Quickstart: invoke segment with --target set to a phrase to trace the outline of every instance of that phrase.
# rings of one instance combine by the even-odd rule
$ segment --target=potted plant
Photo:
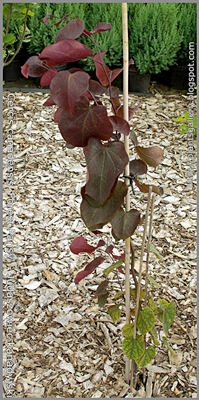
[[[161,3],[129,3],[129,47],[130,57],[134,60],[135,66],[131,68],[131,78],[130,91],[141,88],[141,91],[146,91],[150,81],[150,74],[157,74],[164,70],[168,70],[170,66],[175,63],[177,51],[179,50],[182,39],[182,35],[178,30],[178,23],[177,10],[175,4]],[[141,86],[141,79],[144,78],[145,85]]]
[[[34,16],[33,10],[36,5],[32,3],[5,3],[3,6],[3,70],[4,80],[9,81],[13,81],[17,80],[20,76],[20,62],[18,58],[20,50],[22,49],[22,44],[30,40],[30,32],[27,27],[27,23],[28,17]]]

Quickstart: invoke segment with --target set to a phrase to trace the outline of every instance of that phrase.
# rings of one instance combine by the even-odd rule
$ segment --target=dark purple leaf
[[[100,140],[94,138],[90,138],[88,143],[87,150],[85,153],[85,157],[87,165],[89,177],[84,193],[96,201],[96,205],[99,206],[103,205],[110,195],[112,189],[118,177],[123,171],[129,160],[123,142],[109,142],[106,144],[102,144]]]
[[[64,110],[61,114],[59,121],[59,128],[62,135],[65,141],[77,147],[83,147],[87,146],[89,137],[94,137],[98,138],[102,140],[108,140],[112,135],[113,130],[111,122],[109,120],[105,106],[99,105],[101,106],[95,105],[89,108],[89,100],[85,97],[81,97],[76,102],[74,110],[73,115],[69,114],[69,112]]]
[[[90,31],[84,30],[81,36],[87,36],[93,34],[99,33],[105,31],[111,30],[112,29],[112,25],[108,23],[102,22],[98,24],[94,29]]]
[[[80,59],[85,58],[92,55],[92,50],[87,47],[81,43],[73,39],[63,39],[56,43],[51,45],[44,48],[39,57],[41,60],[45,60],[47,65],[49,66],[53,66],[64,63],[79,61]]]
[[[81,20],[77,18],[71,21],[65,26],[59,30],[56,36],[55,41],[57,42],[63,39],[68,39],[66,38],[74,39],[78,38],[82,33],[84,29],[84,21]]]
[[[77,284],[83,279],[90,274],[95,271],[95,270],[105,259],[102,257],[100,256],[96,258],[88,264],[87,265],[83,271],[78,272],[75,278],[75,283]]]
[[[130,163],[130,174],[134,176],[141,175],[145,174],[147,171],[147,166],[142,160],[138,160],[134,159],[136,160],[131,160]]]
[[[92,231],[96,229],[100,229],[107,223],[112,219],[117,211],[121,206],[127,193],[128,189],[124,182],[119,181],[115,189],[109,198],[103,206],[97,207],[92,207],[88,200],[88,196],[84,194],[85,187],[82,188],[82,195],[83,199],[80,208],[81,212],[81,216],[86,225],[88,229]]]
[[[113,130],[118,132],[119,133],[126,135],[128,135],[130,131],[130,127],[127,121],[124,119],[120,117],[116,116],[110,116],[109,118],[113,126]]]
[[[52,79],[56,76],[57,72],[58,71],[54,68],[51,68],[51,69],[45,72],[42,76],[40,80],[40,85],[43,86],[49,86],[51,82]]]
[[[38,77],[45,73],[47,71],[47,67],[45,67],[44,62],[37,56],[31,56],[21,68],[21,74],[27,78],[29,77],[27,76],[34,77]]]
[[[96,71],[96,75],[98,79],[103,86],[107,86],[121,73],[123,69],[119,68],[112,70],[109,69],[104,63],[104,56],[106,52],[107,51],[104,51],[97,54],[93,57],[93,59],[95,66]]]
[[[68,71],[61,71],[57,73],[57,74],[51,82],[50,86],[51,94],[55,103],[61,107],[62,109],[66,110],[70,113],[72,113],[77,99],[78,99],[82,93],[88,89],[90,76],[83,71],[79,71],[72,73]]]
[[[131,236],[140,222],[140,213],[139,211],[135,209],[131,209],[129,212],[125,212],[123,209],[119,209],[112,220],[111,219],[111,223],[113,230],[113,235],[119,239],[123,239],[124,240]]]
[[[109,281],[107,280],[105,280],[101,282],[96,290],[94,297],[100,296],[106,294],[107,294],[107,287],[109,283]]]

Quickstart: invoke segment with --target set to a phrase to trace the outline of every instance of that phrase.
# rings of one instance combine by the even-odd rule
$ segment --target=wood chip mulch
[[[141,99],[141,104],[131,123],[138,137],[140,145],[160,145],[164,150],[164,161],[155,171],[152,167],[143,181],[163,186],[164,196],[156,196],[152,237],[152,242],[164,259],[157,259],[153,253],[150,258],[150,274],[160,286],[159,290],[151,287],[154,296],[176,301],[177,317],[169,331],[168,339],[175,352],[175,356],[171,357],[163,343],[158,350],[155,361],[144,370],[138,372],[138,383],[136,389],[130,389],[124,378],[125,361],[121,347],[122,336],[121,329],[125,321],[124,307],[120,321],[113,323],[107,312],[107,307],[99,308],[94,293],[102,278],[102,268],[78,284],[74,284],[74,277],[94,255],[75,255],[71,253],[69,247],[72,240],[79,235],[86,235],[89,244],[97,243],[99,238],[87,230],[80,218],[79,211],[81,200],[80,192],[85,180],[84,160],[81,149],[68,149],[53,119],[54,109],[42,106],[49,94],[16,92],[13,103],[14,121],[12,127],[14,134],[15,191],[14,214],[14,252],[17,260],[10,262],[4,257],[4,281],[6,285],[6,273],[11,269],[15,287],[13,312],[14,322],[15,398],[94,398],[129,397],[196,398],[196,263],[196,164],[193,160],[193,189],[187,191],[187,174],[191,164],[187,160],[187,136],[181,136],[174,118],[182,115],[187,109],[187,97],[181,94],[166,96],[156,92],[150,97],[138,97],[130,94],[130,103],[135,106]],[[9,92],[4,91],[4,173],[6,179],[7,136],[9,107],[7,103]],[[137,207],[144,214],[148,197],[137,190],[131,198],[132,206]],[[138,263],[143,225],[140,225],[133,236]],[[8,190],[5,179],[4,193],[5,217],[4,231],[5,241],[9,232],[6,223],[6,206],[8,198]],[[104,228],[106,244],[111,244],[110,226]],[[196,139],[193,143],[193,159],[196,160]],[[118,284],[113,275],[113,285],[116,290]],[[6,311],[4,317],[4,334],[6,331]],[[160,340],[163,334],[160,326],[159,333]]]

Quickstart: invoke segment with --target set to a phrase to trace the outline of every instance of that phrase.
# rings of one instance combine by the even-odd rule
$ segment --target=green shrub
[[[31,20],[29,24],[29,28],[31,32],[32,36],[31,40],[28,47],[28,50],[30,54],[40,53],[45,47],[54,43],[55,41],[55,37],[59,29],[67,23],[64,21],[58,26],[54,26],[54,22],[55,23],[66,14],[70,14],[69,18],[72,19],[77,16],[81,19],[84,19],[84,14],[85,4],[81,3],[40,3],[39,6],[35,12],[34,16]],[[41,20],[48,14],[46,13],[50,13],[60,18],[50,18],[48,24],[46,24]]]
[[[129,47],[130,57],[133,58],[136,67],[141,74],[146,73],[153,73],[157,74],[163,70],[168,70],[170,66],[175,63],[177,51],[179,50],[182,39],[182,35],[178,30],[178,23],[177,10],[175,4],[169,3],[129,3]]]
[[[85,19],[86,29],[91,30],[100,22],[104,22],[111,23],[112,27],[111,31],[104,32],[100,34],[95,35],[95,40],[98,44],[100,51],[108,50],[104,58],[105,63],[110,67],[113,66],[121,66],[123,54],[122,49],[122,8],[120,3],[88,3],[85,12]],[[88,59],[81,63],[86,71],[94,70],[94,65],[92,61]],[[96,52],[95,46],[86,38],[84,38],[83,43],[88,45],[92,49]]]
[[[177,63],[180,65],[188,64],[189,60],[189,42],[193,42],[196,43],[197,37],[197,4],[195,3],[178,3],[174,5],[177,7],[178,23],[178,28],[179,32],[183,37],[180,47],[179,51],[177,53]]]

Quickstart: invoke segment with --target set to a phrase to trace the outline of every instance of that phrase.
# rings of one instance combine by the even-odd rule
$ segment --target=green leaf
[[[156,288],[160,288],[162,286],[156,282],[151,276],[148,276],[148,279],[151,284]]]
[[[138,313],[137,327],[141,334],[145,335],[147,332],[151,330],[155,323],[155,319],[154,314],[151,308],[147,307],[146,306],[143,310]]]
[[[15,43],[17,39],[16,38],[14,34],[10,33],[6,34],[4,34],[3,37],[3,43],[6,44],[11,45]]]
[[[123,260],[120,260],[114,263],[110,266],[104,270],[104,273],[106,277],[116,268],[120,267],[123,263]]]
[[[135,339],[128,337],[124,338],[123,342],[122,343],[122,348],[124,353],[129,359],[133,359],[136,360],[141,358],[144,353],[145,350],[142,336],[139,336],[139,337]]]
[[[113,321],[114,322],[115,322],[119,319],[121,315],[121,311],[119,307],[119,305],[111,305],[113,306],[109,306],[108,309],[108,313],[111,317]]]
[[[153,326],[150,331],[151,337],[152,335],[153,343],[157,346],[161,345],[160,344],[159,339],[158,341],[158,336],[155,326]]]
[[[122,332],[124,336],[128,337],[132,337],[134,332],[134,323],[128,323],[130,324],[125,324],[123,328],[122,327]]]
[[[156,353],[154,348],[151,346],[147,348],[144,353],[140,359],[136,359],[136,362],[139,367],[142,368],[146,367],[155,357]]]
[[[158,308],[155,302],[152,298],[149,298],[148,302],[149,306],[152,310],[155,314],[158,310]]]
[[[118,291],[114,296],[114,299],[118,299],[120,297],[125,294],[125,292],[123,289],[122,291]]]
[[[158,299],[158,301],[160,305],[160,307],[163,311],[168,307],[169,303],[169,302],[164,299]]]
[[[171,346],[169,345],[168,340],[164,335],[162,338],[164,343],[171,355],[172,356],[174,357],[175,356],[175,352]]]
[[[150,250],[156,257],[157,258],[161,260],[162,261],[163,261],[163,257],[162,256],[157,249],[153,244],[150,244]]]
[[[106,301],[108,297],[108,293],[104,294],[103,294],[99,296],[98,297],[98,306],[100,307],[104,307],[104,306],[106,303]]]
[[[134,288],[135,289],[130,288],[130,296],[131,294],[133,298],[136,299],[137,294],[136,293],[136,289]],[[145,297],[145,291],[141,289],[140,292],[140,300],[143,300]]]
[[[176,307],[174,302],[171,302],[163,312],[163,330],[165,334],[167,334],[169,330],[169,329],[173,322],[176,316]]]

